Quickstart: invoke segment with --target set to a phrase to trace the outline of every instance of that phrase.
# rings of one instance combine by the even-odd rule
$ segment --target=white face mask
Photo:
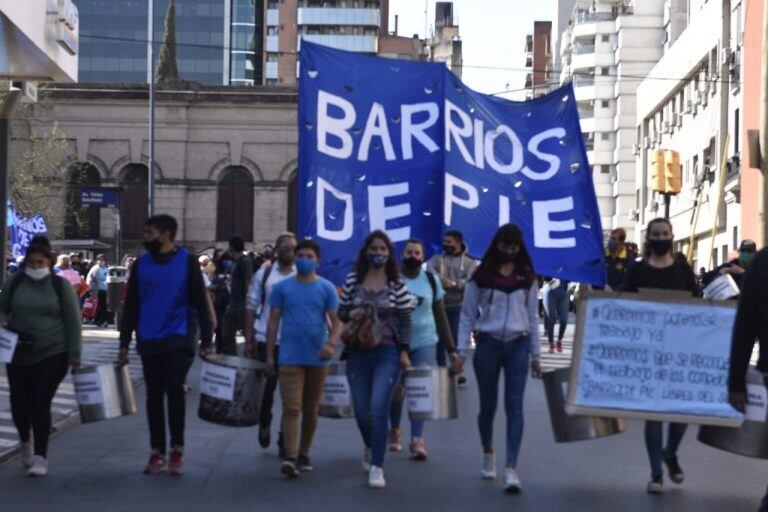
[[[39,268],[35,269],[29,268],[25,268],[25,272],[27,276],[36,281],[40,281],[50,275],[50,270],[47,266],[43,268]]]

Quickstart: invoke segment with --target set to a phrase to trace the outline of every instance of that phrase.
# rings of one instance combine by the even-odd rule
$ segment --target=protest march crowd
[[[426,247],[417,239],[408,240],[399,254],[383,230],[369,233],[340,289],[316,273],[323,256],[317,242],[284,232],[258,256],[246,254],[243,238],[233,235],[227,249],[199,257],[174,242],[178,223],[169,215],[157,215],[145,220],[144,254],[131,262],[121,314],[119,363],[127,363],[134,333],[145,376],[147,417],[151,452],[144,473],[183,473],[186,376],[197,353],[239,355],[235,336],[242,330],[246,338],[241,356],[261,360],[268,377],[259,417],[258,441],[264,449],[271,445],[274,395],[279,386],[283,408],[277,438],[281,459],[280,471],[290,479],[313,469],[310,453],[329,362],[342,352],[363,447],[361,460],[371,488],[385,488],[384,465],[386,451],[403,451],[401,380],[404,368],[444,365],[461,378],[470,353],[479,393],[478,411],[482,479],[497,478],[493,428],[500,374],[504,372],[504,406],[507,419],[504,490],[520,493],[522,485],[517,469],[523,430],[523,397],[529,370],[534,377],[541,376],[539,325],[543,314],[547,350],[560,351],[570,308],[572,283],[555,277],[537,275],[520,228],[510,223],[499,228],[481,259],[469,256],[460,231],[446,232],[441,251],[426,261]],[[46,237],[35,238],[0,292],[0,323],[20,338],[8,371],[13,419],[21,441],[21,461],[31,475],[47,475],[48,436],[51,426],[51,399],[69,369],[81,366],[81,290],[104,303],[106,259],[99,255],[92,269],[76,254],[56,258]],[[685,258],[672,252],[673,229],[666,219],[651,220],[641,249],[627,242],[624,230],[612,231],[606,247],[607,290],[633,292],[645,288],[684,291],[698,297],[703,287],[720,275],[732,275],[741,290],[733,336],[728,383],[729,401],[740,412],[746,407],[745,377],[755,339],[765,337],[768,323],[768,248],[758,252],[754,242],[744,241],[735,260],[697,277]],[[666,430],[660,421],[645,421],[645,441],[651,472],[648,493],[662,492],[664,466],[671,480],[680,485],[685,477],[677,452],[688,425],[671,422]],[[425,422],[411,420],[407,446],[413,461],[428,459]],[[758,370],[768,372],[768,352],[762,343]],[[93,321],[101,326],[110,321],[106,312],[96,314]]]

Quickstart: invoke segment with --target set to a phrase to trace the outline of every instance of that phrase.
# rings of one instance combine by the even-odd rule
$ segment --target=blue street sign
[[[84,206],[96,206],[103,207],[116,206],[118,201],[118,192],[116,189],[100,188],[81,188],[80,204]]]

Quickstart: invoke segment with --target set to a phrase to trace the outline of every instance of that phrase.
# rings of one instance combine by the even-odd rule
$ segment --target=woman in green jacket
[[[18,431],[22,447],[22,460],[31,476],[43,476],[48,472],[47,453],[48,439],[51,427],[51,404],[57,388],[65,376],[69,367],[79,367],[81,354],[81,329],[80,312],[77,297],[71,285],[53,273],[54,259],[49,240],[45,237],[35,237],[31,242],[19,272],[4,282],[0,294],[0,324],[19,335],[19,340],[11,363],[7,364],[7,372],[13,421]],[[30,439],[30,429],[34,435],[34,443]]]

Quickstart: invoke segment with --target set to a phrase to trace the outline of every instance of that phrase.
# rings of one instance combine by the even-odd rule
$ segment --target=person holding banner
[[[365,446],[362,466],[369,474],[368,486],[379,489],[387,486],[382,469],[387,445],[387,423],[389,406],[400,375],[400,366],[407,368],[411,366],[409,355],[412,332],[412,298],[400,276],[395,257],[394,245],[384,231],[375,230],[367,236],[355,263],[355,270],[347,275],[342,290],[339,313],[340,319],[347,324],[342,335],[348,354],[347,375],[352,395],[357,424]]]
[[[479,429],[483,452],[481,476],[486,479],[495,479],[497,474],[493,441],[493,425],[498,399],[498,382],[502,368],[505,375],[505,409],[507,418],[505,488],[507,492],[521,492],[522,486],[517,470],[518,457],[523,433],[523,399],[529,363],[533,375],[538,378],[541,374],[538,322],[538,285],[531,259],[524,242],[522,230],[514,224],[506,224],[497,230],[479,266],[466,287],[461,315],[458,342],[460,356],[465,359],[469,349],[471,332],[478,331],[477,346],[473,361],[480,396]]]
[[[197,327],[199,323],[201,344],[200,353],[206,355],[211,352],[212,324],[207,293],[196,257],[187,250],[176,245],[177,221],[169,215],[159,214],[148,218],[144,224],[143,244],[147,252],[138,259],[131,268],[120,331],[119,363],[128,364],[129,347],[135,330],[137,350],[141,357],[146,391],[146,401],[151,453],[143,473],[152,475],[167,471],[174,475],[183,473],[183,460],[185,420],[184,382],[198,348]],[[166,396],[171,449],[170,457],[166,457],[167,450],[165,401]]]
[[[695,274],[684,258],[679,258],[673,253],[672,244],[674,238],[671,224],[668,219],[658,218],[649,222],[646,232],[646,241],[644,245],[643,259],[628,268],[622,288],[623,291],[636,292],[642,288],[686,291],[695,297],[697,289]],[[651,479],[647,486],[647,492],[654,494],[661,493],[663,489],[663,474],[662,463],[666,465],[672,481],[680,485],[684,480],[684,474],[677,457],[677,452],[688,425],[679,423],[669,423],[667,445],[663,447],[663,424],[658,421],[645,421],[645,441],[651,467]]]
[[[7,341],[6,335],[9,331],[17,335],[16,345],[11,362],[7,364],[7,374],[10,391],[11,413],[20,438],[22,461],[30,476],[45,476],[48,471],[47,451],[51,424],[51,404],[57,389],[70,367],[77,368],[80,364],[82,340],[79,303],[73,288],[62,278],[53,274],[54,259],[49,240],[45,237],[34,237],[30,243],[20,271],[4,283],[0,295],[0,322],[3,326],[1,343]],[[34,441],[29,438],[32,432]]]
[[[424,247],[422,242],[416,239],[407,240],[403,250],[401,271],[403,276],[403,280],[416,302],[412,315],[412,335],[409,354],[412,366],[433,366],[436,362],[436,350],[438,346],[438,340],[443,340],[449,355],[454,373],[460,374],[463,366],[457,353],[443,302],[445,293],[439,279],[429,271],[421,271],[424,260]],[[390,408],[390,416],[391,428],[389,437],[390,451],[402,451],[400,427],[403,405],[403,393],[395,393]],[[427,459],[427,452],[423,435],[424,422],[411,420],[411,438],[409,449],[413,460],[422,461]]]
[[[279,379],[283,405],[282,426],[285,456],[280,471],[289,478],[299,477],[300,472],[312,471],[309,452],[317,425],[319,413],[319,406],[328,370],[341,329],[337,314],[339,301],[334,285],[327,280],[317,275],[316,271],[321,255],[319,246],[314,240],[303,240],[295,246],[296,276],[283,280],[275,285],[269,296],[270,309],[266,339],[266,372],[273,377],[277,371],[275,351],[277,338],[280,331]],[[331,326],[329,335],[326,318],[330,319]],[[299,415],[302,423],[299,429]]]

